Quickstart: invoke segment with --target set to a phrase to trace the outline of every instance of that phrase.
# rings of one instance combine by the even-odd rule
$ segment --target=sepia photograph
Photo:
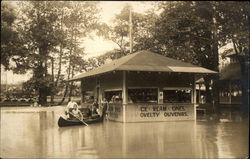
[[[81,159],[178,159],[205,159],[209,158],[228,159],[249,159],[249,62],[250,34],[250,2],[246,1],[28,1],[2,0],[1,5],[1,65],[0,98],[0,158],[6,159],[11,158],[45,159],[50,158]]]

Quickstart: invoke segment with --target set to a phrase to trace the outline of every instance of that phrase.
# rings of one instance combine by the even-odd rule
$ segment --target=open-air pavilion
[[[85,73],[80,74],[71,79],[70,81],[81,81],[82,101],[82,107],[86,106],[89,96],[93,96],[101,105],[103,99],[106,98],[108,102],[108,119],[123,122],[161,121],[192,120],[196,119],[196,100],[195,82],[198,76],[217,73],[214,71],[177,60],[163,56],[159,54],[144,50],[123,57]]]

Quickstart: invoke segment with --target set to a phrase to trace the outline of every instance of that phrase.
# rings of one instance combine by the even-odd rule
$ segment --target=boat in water
[[[59,127],[72,126],[81,125],[85,126],[84,121],[85,123],[90,124],[101,122],[103,121],[103,117],[94,118],[94,119],[91,118],[83,120],[84,122],[83,122],[77,119],[66,119],[61,116],[60,117],[58,121],[58,125]]]
[[[81,125],[86,126],[86,124],[91,124],[96,123],[103,122],[107,107],[104,107],[102,111],[102,115],[91,116],[87,118],[82,121],[76,118],[70,119],[66,119],[61,116],[60,117],[58,121],[58,125],[59,127],[72,126]],[[80,109],[82,113],[87,110]]]

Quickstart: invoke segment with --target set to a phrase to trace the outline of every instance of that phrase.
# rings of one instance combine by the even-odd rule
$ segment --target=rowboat
[[[77,119],[66,119],[60,116],[60,117],[58,121],[58,125],[59,127],[72,126],[81,125],[85,126],[85,124],[81,121]],[[99,118],[91,119],[91,118],[83,120],[85,123],[90,124],[101,122],[103,121],[103,117],[97,117]]]
[[[66,119],[61,116],[60,117],[58,121],[58,126],[61,127],[70,126],[81,125],[85,125],[83,126],[87,125],[84,123],[91,124],[101,122],[103,122],[104,116],[105,112],[106,114],[107,106],[105,106],[102,111],[102,115],[100,116],[93,117],[93,116],[83,120],[82,122],[81,120],[74,118],[76,119]],[[82,113],[85,110],[81,110]]]

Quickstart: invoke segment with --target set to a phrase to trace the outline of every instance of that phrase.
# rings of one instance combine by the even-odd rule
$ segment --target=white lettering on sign
[[[188,116],[188,114],[185,108],[185,106],[178,105],[166,106],[158,105],[160,106],[140,106],[140,112],[141,110],[140,117],[143,118],[152,118],[160,116],[161,113],[164,117],[173,117],[184,116]]]
[[[160,113],[158,112],[149,112],[147,113],[140,113],[140,116],[143,117],[158,117]]]
[[[188,116],[187,113],[188,112],[164,112],[164,116],[166,117],[175,116]]]

